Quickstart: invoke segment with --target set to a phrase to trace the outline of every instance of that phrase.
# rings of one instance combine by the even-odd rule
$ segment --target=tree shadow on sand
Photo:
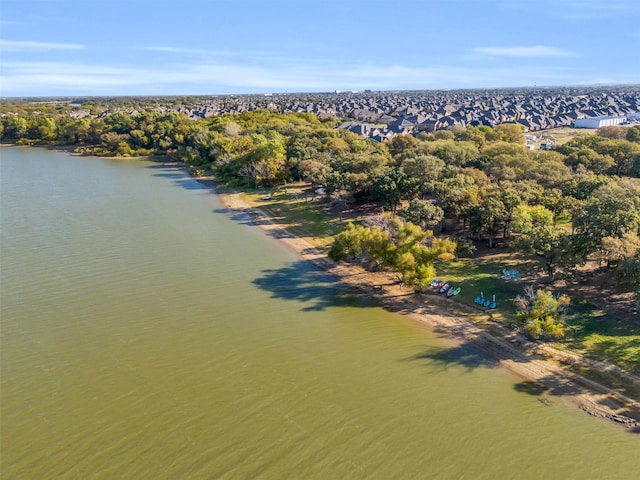
[[[539,396],[544,394],[554,396],[578,395],[586,390],[575,383],[557,375],[548,375],[536,381],[527,380],[514,384],[514,389],[519,392],[535,396]]]
[[[332,276],[316,268],[304,261],[297,261],[284,268],[263,270],[261,277],[255,279],[252,283],[258,287],[271,293],[272,298],[300,302],[306,304],[301,311],[318,311],[337,306],[346,306],[363,308],[375,306],[372,303],[350,291]]]

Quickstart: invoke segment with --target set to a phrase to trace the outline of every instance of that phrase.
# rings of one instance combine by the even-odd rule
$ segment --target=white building
[[[624,116],[601,116],[597,117],[590,117],[582,119],[578,119],[575,121],[574,128],[589,128],[596,129],[601,127],[610,126],[616,126],[626,122],[627,118]]]

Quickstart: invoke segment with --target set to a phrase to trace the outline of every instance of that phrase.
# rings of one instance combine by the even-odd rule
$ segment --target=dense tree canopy
[[[539,255],[551,279],[558,272],[575,272],[574,266],[594,258],[620,271],[621,285],[637,285],[638,237],[640,230],[640,126],[605,127],[594,133],[580,134],[550,151],[532,151],[525,147],[523,128],[514,124],[472,127],[412,136],[403,134],[381,144],[336,127],[336,119],[321,119],[307,113],[281,114],[266,110],[192,120],[180,112],[160,113],[142,102],[117,106],[88,102],[82,106],[86,116],[79,117],[77,108],[69,105],[18,103],[0,108],[0,134],[2,142],[29,145],[63,145],[75,147],[78,152],[96,155],[157,155],[188,164],[196,174],[212,173],[224,182],[259,187],[274,186],[300,180],[309,182],[313,192],[324,190],[324,197],[354,204],[372,203],[397,213],[415,228],[449,230],[450,226],[460,235],[485,241],[492,248],[499,237],[517,250]],[[388,250],[390,239],[397,240],[404,227],[397,226],[369,234],[365,249],[376,263],[395,265],[408,282],[417,284],[432,274],[422,247],[431,234],[407,248],[394,244],[392,259]],[[357,251],[364,234],[354,227],[351,238],[344,238],[344,251]],[[420,236],[404,232],[413,239]]]
[[[436,259],[449,260],[453,259],[456,246],[455,242],[445,239],[434,238],[431,234],[410,222],[404,222],[394,216],[385,216],[380,218],[379,224],[368,227],[354,224],[350,224],[347,229],[336,236],[329,255],[335,261],[360,259],[366,261],[371,269],[387,269],[398,273],[403,283],[418,290],[425,290],[433,279],[436,273],[433,263]]]

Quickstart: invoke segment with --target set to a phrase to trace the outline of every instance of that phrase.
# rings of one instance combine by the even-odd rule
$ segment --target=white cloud
[[[202,62],[205,57],[209,60],[219,57],[224,57],[226,62],[233,61],[230,59],[241,59],[243,63],[251,62],[264,63],[264,61],[291,63],[305,63],[305,58],[294,58],[289,55],[286,55],[274,50],[241,50],[233,51],[229,50],[211,49],[165,46],[144,46],[142,47],[131,47],[137,50],[151,52],[166,53],[176,58],[176,55],[189,55],[193,57],[200,57]],[[321,61],[317,58],[316,61]]]
[[[567,3],[554,5],[555,14],[560,19],[575,21],[585,21],[602,23],[604,21],[613,20],[618,21],[622,18],[621,15],[629,17],[640,12],[640,4],[635,0],[618,1],[610,0],[605,1],[599,0],[584,0],[580,1],[568,1]]]
[[[30,41],[19,41],[0,39],[0,51],[7,52],[44,52],[54,50],[81,50],[86,48],[86,46],[81,44],[57,43]]]
[[[57,91],[64,90],[70,92],[76,91],[80,93],[85,93],[94,91],[101,93],[111,90],[115,91],[120,87],[135,85],[143,81],[146,75],[153,74],[144,70],[104,66],[80,65],[63,62],[4,62],[2,73],[0,77],[0,91],[4,95],[30,95],[28,91],[33,91],[35,95],[46,95],[48,91]],[[150,82],[149,77],[145,81]]]
[[[206,50],[202,49],[186,48],[181,47],[159,46],[151,47],[140,47],[141,50],[157,52],[169,53],[184,54],[204,54],[211,53]]]
[[[615,11],[619,12],[630,11],[636,11],[640,10],[640,6],[637,2],[628,0],[617,1],[587,0],[580,1],[569,1],[559,5],[574,9],[590,9],[602,11]]]
[[[539,46],[501,47],[479,47],[472,50],[474,52],[480,54],[493,56],[510,57],[530,58],[539,57],[568,57],[577,56],[577,54],[573,52],[553,47],[543,46]]]
[[[200,94],[276,91],[310,91],[378,89],[411,89],[496,87],[537,85],[551,85],[589,83],[591,78],[570,69],[534,66],[493,68],[483,66],[463,68],[450,66],[432,67],[416,67],[397,65],[364,64],[354,65],[300,63],[257,65],[222,63],[174,63],[148,67],[124,67],[63,62],[4,62],[0,75],[0,93],[5,96],[163,94]],[[612,83],[630,82],[630,78],[611,76]]]

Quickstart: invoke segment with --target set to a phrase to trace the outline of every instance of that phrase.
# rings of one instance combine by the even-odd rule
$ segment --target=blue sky
[[[178,95],[349,90],[443,89],[598,84],[640,83],[640,0],[181,0],[2,0],[0,7],[0,96],[103,95]]]

